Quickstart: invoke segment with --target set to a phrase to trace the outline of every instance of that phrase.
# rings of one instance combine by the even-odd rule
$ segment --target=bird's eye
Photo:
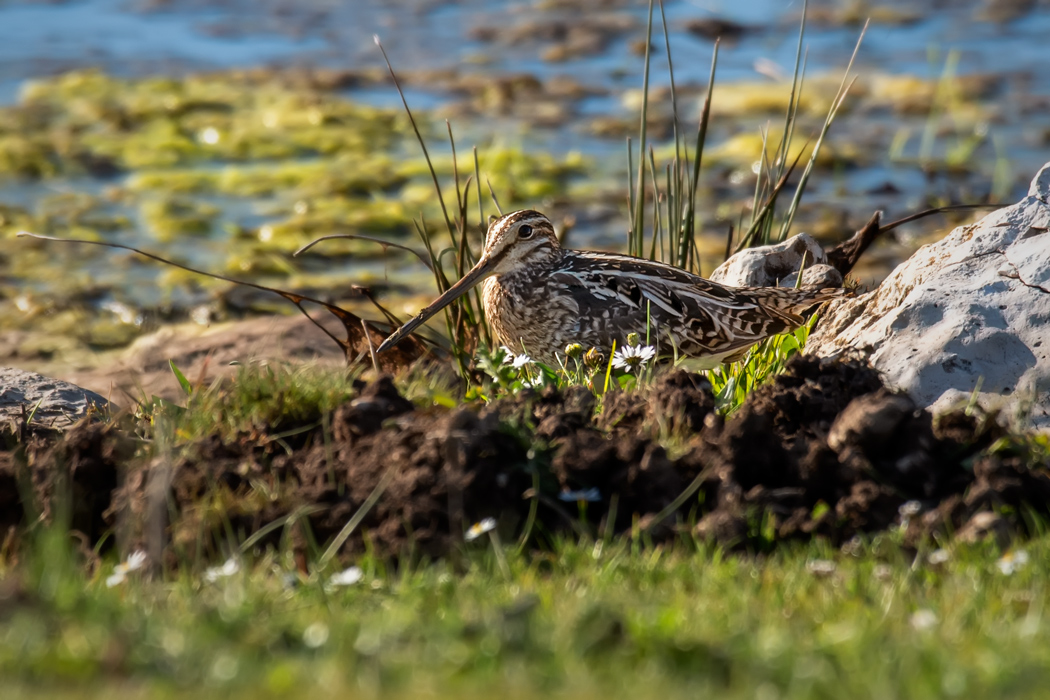
[[[520,239],[525,239],[530,238],[533,234],[533,228],[528,225],[522,225],[518,230],[518,235]]]

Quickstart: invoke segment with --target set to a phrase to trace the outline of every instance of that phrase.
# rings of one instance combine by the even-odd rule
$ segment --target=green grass
[[[219,380],[208,386],[194,386],[172,362],[172,369],[186,396],[182,406],[155,397],[138,402],[138,415],[154,427],[158,421],[173,421],[175,440],[186,443],[212,435],[230,438],[241,432],[266,432],[272,437],[288,430],[300,432],[320,426],[323,418],[355,395],[354,382],[361,369],[344,370],[320,367],[308,364],[296,366],[270,365],[241,367],[232,381]]]
[[[318,692],[332,697],[705,697],[816,698],[1041,697],[1050,678],[1050,630],[1044,604],[1050,565],[1050,539],[1044,536],[1027,544],[1028,565],[1007,576],[999,569],[1000,553],[991,545],[953,549],[941,565],[903,551],[889,533],[839,553],[816,544],[781,550],[769,556],[726,555],[685,538],[666,546],[640,546],[631,540],[560,542],[546,555],[503,550],[504,572],[487,539],[464,545],[445,561],[434,563],[359,561],[365,576],[354,586],[325,590],[325,576],[295,577],[294,588],[284,582],[292,562],[272,553],[245,564],[237,574],[209,583],[188,567],[161,579],[145,580],[132,573],[123,585],[105,587],[114,562],[104,562],[93,575],[71,559],[65,538],[50,531],[23,564],[7,571],[0,588],[0,670],[7,697],[315,697]]]
[[[953,545],[946,558],[906,549],[894,531],[834,551],[821,541],[783,546],[769,554],[727,553],[685,535],[663,545],[631,537],[557,540],[541,552],[502,546],[497,536],[460,544],[440,562],[361,557],[362,581],[337,589],[325,585],[338,566],[322,557],[308,574],[297,573],[291,552],[226,542],[249,552],[236,573],[208,582],[203,564],[188,561],[151,579],[139,570],[112,588],[105,583],[117,561],[83,554],[66,530],[27,527],[20,546],[0,547],[0,680],[6,697],[478,697],[746,697],[751,698],[1040,697],[1050,676],[1050,636],[1043,604],[1050,565],[1050,539],[1045,535],[1023,544],[1028,564],[1008,574],[995,544]],[[141,401],[136,429],[147,451],[160,456],[213,434],[229,440],[245,433],[280,441],[319,427],[325,432],[333,410],[355,395],[353,372],[277,366],[244,368],[232,382],[199,387],[171,365],[186,395],[183,407],[156,399]],[[445,317],[461,382],[448,370],[414,367],[398,379],[404,394],[423,406],[486,402],[536,384],[587,385],[596,393],[645,388],[663,368],[613,372],[611,359],[567,358],[564,367],[508,366],[498,352],[486,352],[488,334],[477,297],[467,297]],[[674,156],[660,169],[646,135],[646,94],[636,152],[630,144],[629,251],[699,269],[697,193],[718,51],[693,145],[681,133],[675,105]],[[378,168],[391,187],[430,176],[439,197],[444,228],[420,221],[417,230],[441,291],[473,264],[485,216],[478,159],[457,159],[450,129],[451,157]],[[793,146],[804,68],[798,59],[779,143],[763,132],[762,161],[749,221],[727,250],[787,236],[805,185],[849,82],[844,76],[787,211],[776,211],[777,197],[801,150]],[[166,170],[210,157],[210,146],[186,139],[163,143],[144,164],[123,144],[100,142],[99,149],[119,162],[143,168],[131,189],[181,195],[218,184],[237,195],[248,180],[269,192],[313,184],[318,164],[295,164],[259,186],[255,173]],[[804,346],[810,325],[755,346],[742,361],[708,373],[722,412],[730,412]],[[210,228],[213,212],[163,201],[143,213],[180,235]],[[283,157],[308,149],[328,154],[348,147],[304,123],[271,157]],[[101,89],[144,99],[149,84],[120,84],[89,74],[54,83],[54,90]],[[300,227],[304,236],[347,212],[326,211],[319,194],[299,217],[325,215]],[[269,104],[246,89],[236,96],[256,107]],[[386,138],[409,134],[409,124],[399,119]],[[514,172],[508,163],[485,164],[494,174]],[[543,195],[532,190],[506,198],[512,202]],[[647,39],[651,40],[655,5],[650,3]],[[206,82],[189,86],[210,94],[216,87]],[[236,141],[220,138],[219,148],[238,148]]]

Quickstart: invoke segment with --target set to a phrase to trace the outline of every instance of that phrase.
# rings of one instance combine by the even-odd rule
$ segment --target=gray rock
[[[811,266],[807,264],[802,272],[800,285],[804,287],[817,287],[826,288],[843,286],[843,277],[841,273],[829,264],[817,264]],[[781,279],[779,286],[794,288],[799,273],[795,272]]]
[[[102,409],[108,407],[108,401],[100,395],[64,381],[54,379],[35,373],[13,368],[0,368],[0,420],[5,422],[22,420],[24,408],[25,415],[33,413],[32,424],[58,429],[68,428],[85,415],[92,405]]]
[[[977,399],[987,409],[1022,415],[1033,427],[1050,430],[1050,193],[1050,163],[1034,178],[1028,196],[1017,204],[993,212],[977,223],[961,226],[939,242],[925,246],[899,266],[876,290],[852,299],[837,300],[828,307],[807,345],[806,352],[826,357],[848,352],[864,352],[890,385],[908,392],[916,401],[937,411],[968,400],[979,387]]]
[[[817,241],[807,234],[801,233],[779,244],[746,249],[734,255],[712,272],[710,279],[717,283],[734,286],[777,286],[794,287],[798,270],[805,264],[802,277],[802,285],[842,286],[842,275],[829,264],[825,251]]]

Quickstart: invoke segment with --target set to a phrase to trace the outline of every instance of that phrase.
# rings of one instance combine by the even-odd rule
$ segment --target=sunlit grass
[[[354,384],[361,371],[308,365],[293,366],[281,364],[241,366],[233,377],[219,379],[207,385],[195,384],[172,362],[171,367],[185,394],[179,402],[172,402],[155,396],[138,398],[135,414],[141,421],[140,429],[152,436],[159,424],[178,443],[188,443],[212,436],[230,439],[241,433],[251,433],[257,436],[267,435],[269,439],[279,439],[286,430],[299,434],[317,428],[340,405],[354,397],[359,389]]]
[[[244,560],[238,572],[206,582],[200,570],[185,568],[153,580],[134,575],[110,589],[105,583],[112,561],[91,575],[73,561],[63,538],[46,534],[26,563],[3,577],[5,630],[0,637],[0,669],[8,697],[184,696],[192,692],[237,697],[313,697],[317,693],[371,697],[749,697],[1039,697],[1050,676],[1050,632],[1044,603],[1050,566],[1050,539],[1033,540],[1006,558],[992,544],[911,555],[890,534],[834,551],[818,543],[782,549],[768,556],[730,555],[684,538],[670,546],[638,548],[631,540],[558,542],[547,556],[503,550],[501,565],[487,537],[461,546],[456,557],[433,563],[361,559],[362,578],[349,586],[326,586],[329,574],[297,575],[289,558],[272,552]]]
[[[803,351],[810,332],[818,319],[817,315],[813,315],[806,324],[792,332],[778,335],[768,339],[752,347],[740,361],[726,364],[705,373],[713,388],[719,409],[725,413],[730,413],[741,406],[753,390],[783,371],[790,358]]]

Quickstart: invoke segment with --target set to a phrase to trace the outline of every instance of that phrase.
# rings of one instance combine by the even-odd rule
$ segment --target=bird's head
[[[392,347],[430,318],[490,276],[508,274],[528,266],[553,260],[560,254],[560,247],[553,225],[545,215],[533,210],[521,210],[500,217],[492,221],[488,229],[482,254],[477,263],[455,284],[417,315],[388,337],[378,348],[377,353]]]
[[[543,214],[533,210],[521,210],[506,215],[492,221],[488,229],[482,255],[474,269],[484,266],[487,272],[481,279],[490,275],[501,275],[510,273],[529,265],[548,261],[557,256],[561,249],[552,222]]]

